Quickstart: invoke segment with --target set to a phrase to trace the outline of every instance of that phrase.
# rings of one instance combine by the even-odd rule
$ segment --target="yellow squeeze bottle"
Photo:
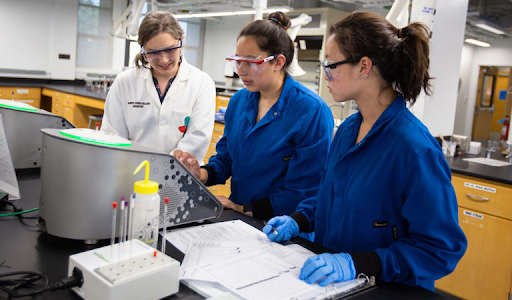
[[[145,159],[137,168],[134,173],[135,175],[142,167],[146,166],[145,175],[145,179],[140,181],[136,181],[134,185],[134,194],[132,197],[131,201],[135,201],[133,216],[133,237],[138,239],[151,246],[157,249],[159,223],[160,203],[161,199],[158,193],[158,183],[154,181],[149,181],[149,162]]]

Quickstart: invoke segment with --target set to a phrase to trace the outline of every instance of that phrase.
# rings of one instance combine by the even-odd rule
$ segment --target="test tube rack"
[[[179,289],[179,262],[172,258],[136,239],[87,251],[70,256],[69,261],[68,273],[72,274],[74,267],[80,268],[84,277],[83,286],[72,288],[80,297],[86,300],[95,300],[160,299],[176,293]]]

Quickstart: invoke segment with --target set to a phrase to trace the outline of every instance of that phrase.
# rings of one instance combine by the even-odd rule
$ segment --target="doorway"
[[[478,87],[476,99],[472,132],[472,140],[492,140],[499,141],[501,133],[502,125],[498,122],[506,116],[510,115],[512,104],[512,95],[509,89],[512,84],[511,67],[481,66],[479,74]]]

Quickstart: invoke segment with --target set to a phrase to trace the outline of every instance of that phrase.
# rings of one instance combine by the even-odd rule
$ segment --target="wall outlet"
[[[134,239],[123,243],[91,250],[70,256],[68,272],[70,275],[74,267],[81,269],[84,275],[84,283],[81,288],[72,288],[81,298],[88,300],[105,300],[146,299],[150,300],[163,298],[179,291],[179,262],[172,258],[138,240]]]

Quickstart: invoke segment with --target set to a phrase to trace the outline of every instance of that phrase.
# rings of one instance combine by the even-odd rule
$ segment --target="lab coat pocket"
[[[171,116],[170,125],[171,140],[174,144],[176,146],[179,142],[185,135],[188,131],[190,123],[190,118],[191,112],[173,111]]]
[[[357,239],[363,243],[359,247],[365,247],[364,244],[368,245],[368,249],[373,249],[386,247],[398,239],[397,224],[395,217],[390,214],[384,213],[365,211],[366,212],[360,211],[354,213],[358,214],[357,223],[359,223],[359,238]]]

